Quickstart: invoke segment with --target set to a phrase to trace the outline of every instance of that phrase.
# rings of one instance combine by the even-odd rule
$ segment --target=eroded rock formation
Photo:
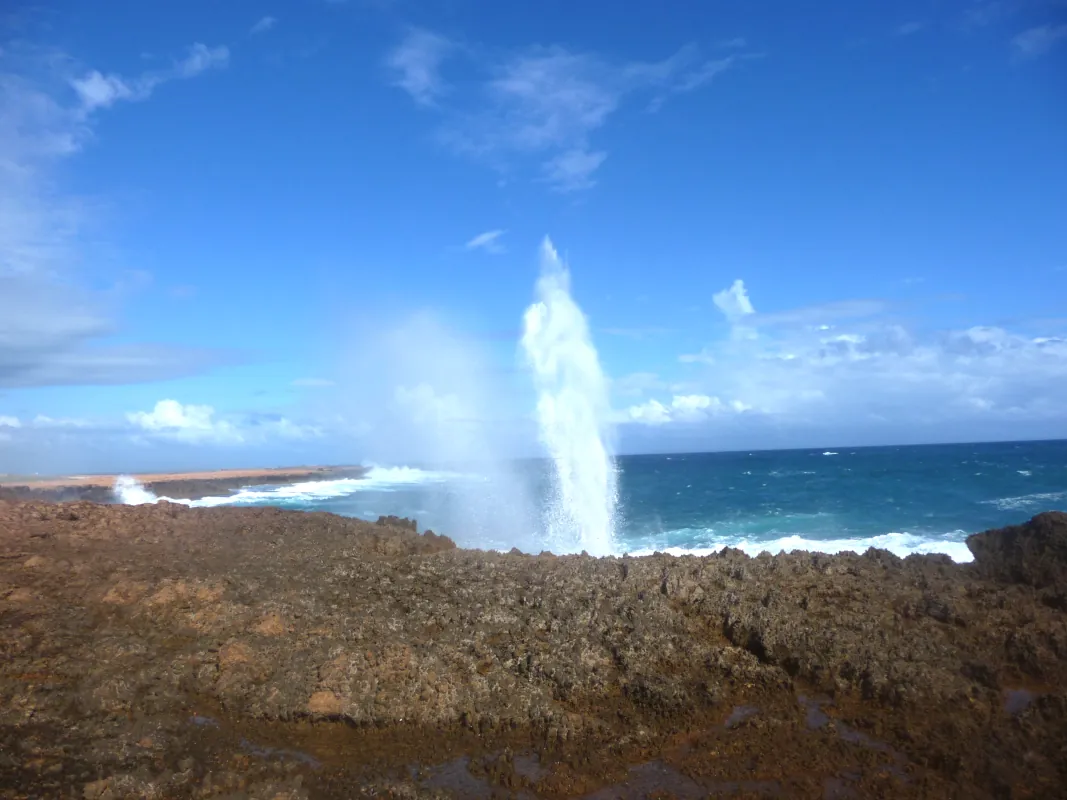
[[[171,504],[138,507],[0,502],[0,796],[175,797],[525,796],[532,797],[701,797],[711,795],[802,797],[1051,797],[1067,793],[1067,621],[1063,604],[1067,515],[1046,513],[1024,525],[970,537],[975,563],[961,566],[936,556],[900,559],[885,551],[829,556],[807,553],[750,558],[735,550],[708,557],[595,558],[458,550],[446,536],[419,535],[409,522],[385,517],[375,524],[324,514],[262,509],[191,509]]]

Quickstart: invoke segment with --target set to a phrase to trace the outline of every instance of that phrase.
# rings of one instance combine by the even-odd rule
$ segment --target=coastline
[[[131,475],[153,494],[180,499],[192,499],[224,493],[250,486],[285,484],[306,481],[364,477],[368,470],[361,466],[302,466],[288,467],[235,469],[158,473],[140,473]],[[112,491],[119,474],[60,476],[33,478],[19,476],[0,481],[0,500],[39,500],[49,502],[87,501],[105,503],[113,501]]]
[[[898,797],[1057,796],[1067,785],[1061,750],[1067,724],[1067,515],[1048,512],[1018,527],[972,535],[973,564],[954,564],[947,557],[796,553],[751,558],[734,549],[707,556],[586,557],[473,552],[391,517],[376,524],[329,514],[262,508],[191,509],[167,502],[143,507],[0,501],[0,625],[9,655],[0,669],[0,797],[78,793],[92,799],[144,796],[202,797],[223,789],[256,797],[406,796],[643,797],[656,788],[668,796]]]

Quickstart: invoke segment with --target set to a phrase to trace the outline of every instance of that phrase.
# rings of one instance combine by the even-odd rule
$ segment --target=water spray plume
[[[570,294],[570,274],[547,237],[541,247],[541,272],[536,287],[536,300],[524,314],[524,331],[521,343],[538,394],[537,411],[541,440],[553,462],[553,497],[547,506],[545,523],[550,544],[560,550],[581,549],[598,556],[613,553],[617,496],[616,478],[611,449],[610,407],[607,382],[601,368],[585,316]]]
[[[149,490],[134,477],[127,475],[120,475],[116,480],[112,491],[118,502],[129,505],[138,505],[158,502],[159,498]]]

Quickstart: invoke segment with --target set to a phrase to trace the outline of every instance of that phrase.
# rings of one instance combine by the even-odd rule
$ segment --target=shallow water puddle
[[[740,705],[734,707],[724,724],[727,729],[733,729],[738,727],[745,721],[759,713],[759,709],[754,706]]]
[[[829,728],[843,741],[869,749],[884,753],[892,758],[894,763],[886,766],[887,772],[903,781],[908,781],[909,777],[906,771],[908,764],[906,757],[887,744],[849,726],[840,720],[832,718],[823,711],[822,706],[833,704],[828,698],[810,698],[800,694],[798,701],[806,710],[805,723],[808,730],[821,730]],[[836,792],[846,791],[844,787],[837,787]]]
[[[314,757],[306,753],[296,750],[285,748],[277,748],[258,745],[242,737],[240,744],[242,750],[255,757],[267,760],[274,759],[296,761],[317,770],[322,768],[322,763]]]
[[[1004,709],[1009,715],[1016,716],[1024,712],[1035,700],[1037,695],[1033,692],[1027,689],[1010,689],[1005,691]]]
[[[453,792],[458,797],[468,797],[474,799],[492,797],[493,789],[486,779],[474,777],[469,770],[471,758],[464,756],[434,767],[424,768],[420,784],[425,788]]]
[[[718,781],[699,783],[659,760],[630,768],[628,779],[622,783],[603,788],[585,796],[584,800],[639,800],[664,793],[678,800],[702,800],[710,796],[728,795],[740,793],[770,797],[781,797],[782,787],[775,781],[750,780],[746,781]]]

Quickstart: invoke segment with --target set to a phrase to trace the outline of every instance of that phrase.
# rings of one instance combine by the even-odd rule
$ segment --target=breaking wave
[[[912,555],[942,554],[950,557],[954,562],[965,563],[973,560],[973,556],[963,541],[895,532],[869,537],[820,540],[808,539],[798,535],[792,535],[770,540],[754,540],[738,537],[725,537],[704,547],[680,547],[646,548],[628,551],[631,556],[649,555],[658,552],[674,555],[704,556],[719,552],[727,547],[739,549],[752,557],[766,551],[774,555],[784,552],[801,551],[831,554],[850,551],[861,555],[869,548],[885,549],[902,558]],[[961,538],[966,535],[961,531],[948,535]],[[676,531],[670,533],[694,533],[691,531]]]
[[[154,503],[163,500],[192,507],[212,507],[230,505],[269,504],[273,502],[310,503],[348,495],[363,491],[392,491],[399,488],[431,483],[439,483],[458,476],[453,473],[425,470],[409,467],[375,467],[369,469],[364,477],[301,482],[277,486],[260,486],[241,489],[229,495],[190,499],[158,497],[132,476],[122,475],[116,481],[113,493],[119,503],[131,505]]]
[[[122,475],[117,478],[113,489],[113,493],[119,503],[130,505],[137,505],[156,502],[159,498],[144,487],[141,483],[131,476],[127,475]]]

